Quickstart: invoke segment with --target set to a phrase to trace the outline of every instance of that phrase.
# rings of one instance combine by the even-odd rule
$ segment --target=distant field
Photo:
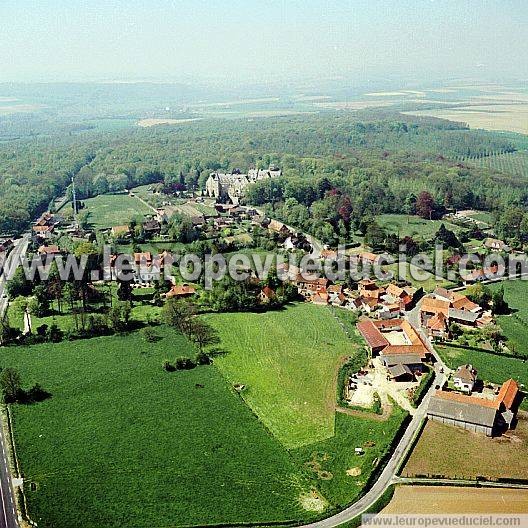
[[[519,412],[519,420],[516,429],[509,431],[507,435],[495,438],[489,438],[483,435],[433,421],[428,421],[410,458],[402,471],[402,476],[406,477],[417,476],[442,476],[446,478],[473,479],[479,476],[493,479],[504,477],[523,479],[528,479],[528,414]],[[437,446],[446,446],[440,451]]]
[[[310,490],[288,453],[266,430],[228,385],[214,366],[199,367],[191,371],[167,373],[162,368],[162,360],[194,353],[194,349],[183,337],[168,329],[157,327],[154,331],[163,339],[151,345],[138,334],[28,347],[3,348],[1,365],[19,368],[25,387],[37,382],[52,394],[51,398],[38,404],[13,406],[14,430],[18,454],[25,479],[30,516],[42,528],[93,528],[125,526],[143,528],[217,524],[264,523],[310,518],[310,514],[301,509],[299,499]],[[37,485],[33,492],[29,483]]]
[[[96,197],[84,200],[85,205],[85,209],[89,214],[89,222],[96,228],[107,228],[119,225],[128,224],[132,218],[152,213],[152,210],[137,199],[126,194],[109,194],[107,195],[100,195]]]
[[[401,214],[384,214],[376,217],[376,220],[379,225],[385,228],[388,232],[397,234],[401,237],[410,236],[414,238],[430,239],[436,234],[442,223],[449,229],[455,232],[461,231],[460,227],[443,220],[431,220],[423,219],[417,216]]]
[[[283,310],[258,314],[252,313],[218,314],[207,316],[208,321],[217,328],[221,338],[220,348],[227,352],[216,360],[218,367],[231,382],[245,384],[248,389],[242,393],[244,399],[263,422],[286,447],[293,448],[323,440],[334,434],[334,417],[336,377],[341,360],[357,352],[360,340],[351,341],[327,308],[306,304],[299,304]]]
[[[528,177],[528,151],[519,151],[515,152],[502,154],[500,153],[487,156],[483,156],[479,158],[465,158],[463,161],[469,165],[495,170],[524,179]]]
[[[452,108],[403,112],[408,115],[436,117],[453,121],[466,123],[472,128],[479,128],[488,130],[511,131],[524,134],[528,134],[528,104],[520,102],[509,104],[502,102],[499,104],[490,100],[490,104],[474,104]]]
[[[181,119],[161,118],[147,118],[139,120],[136,124],[140,127],[150,127],[160,125],[172,125],[177,124],[188,123],[200,120],[202,118],[196,117],[198,118],[185,118]]]
[[[388,506],[381,511],[385,514],[407,514],[411,513],[424,514],[447,514],[451,513],[470,514],[513,513],[528,513],[528,490],[522,489],[493,489],[443,486],[397,486],[394,496]]]

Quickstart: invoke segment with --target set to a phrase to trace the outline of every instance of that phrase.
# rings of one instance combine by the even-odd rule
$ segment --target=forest
[[[260,185],[251,190],[248,200],[256,204],[286,204],[302,217],[307,214],[316,221],[323,220],[340,195],[353,218],[374,214],[412,209],[414,199],[423,190],[429,190],[436,203],[446,207],[473,207],[486,210],[500,209],[513,204],[522,207],[528,202],[524,181],[489,168],[467,166],[459,161],[461,157],[483,156],[488,152],[514,152],[517,146],[513,137],[468,129],[466,125],[433,118],[422,118],[387,112],[377,113],[371,110],[357,113],[326,113],[318,115],[252,120],[207,120],[179,125],[105,132],[84,131],[74,134],[35,138],[0,144],[0,229],[5,235],[20,232],[57,197],[67,192],[73,176],[80,199],[152,182],[176,183],[189,190],[201,190],[210,171],[276,165],[283,170],[284,178],[270,186]],[[324,195],[331,190],[335,197]]]

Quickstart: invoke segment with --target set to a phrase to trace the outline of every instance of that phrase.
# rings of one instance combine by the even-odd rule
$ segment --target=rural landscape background
[[[0,168],[0,528],[84,528],[359,527],[362,514],[528,514],[528,8],[518,0],[290,2],[99,1],[23,0],[0,5]],[[201,261],[220,254],[244,280],[225,277],[209,285],[204,270],[186,280],[191,255]],[[301,259],[336,268],[347,258],[343,278],[305,277]],[[65,258],[85,266],[80,276],[59,271]],[[23,267],[33,261],[49,272],[29,279]],[[129,255],[132,281],[124,280],[119,257]],[[380,265],[387,277],[375,276],[374,265],[388,257],[394,262]],[[259,275],[259,261],[274,265],[266,278]],[[351,264],[357,265],[364,276],[353,277]],[[443,269],[440,276],[421,257]]]

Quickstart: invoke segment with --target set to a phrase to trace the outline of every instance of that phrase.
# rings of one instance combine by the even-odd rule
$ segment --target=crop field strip
[[[528,179],[528,151],[523,150],[521,151],[502,153],[495,153],[484,156],[468,158],[461,158],[463,162],[476,167],[498,171],[524,179]]]

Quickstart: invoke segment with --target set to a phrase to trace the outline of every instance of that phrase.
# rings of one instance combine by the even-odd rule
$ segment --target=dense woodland
[[[510,206],[526,207],[528,199],[525,183],[513,177],[481,168],[467,167],[456,160],[463,156],[481,156],[489,152],[512,152],[517,147],[510,137],[481,131],[471,131],[465,125],[432,118],[419,118],[389,113],[377,114],[372,111],[358,114],[332,113],[310,116],[253,120],[211,120],[174,126],[101,133],[85,132],[73,135],[15,141],[0,145],[0,230],[5,233],[20,231],[56,197],[67,191],[73,175],[80,199],[152,182],[181,185],[189,190],[200,190],[211,170],[246,169],[250,166],[265,167],[274,163],[284,171],[282,180],[254,186],[247,199],[255,204],[271,204],[284,219],[301,226],[313,221],[328,233],[318,233],[325,239],[339,234],[339,230],[356,228],[363,217],[385,212],[415,212],[417,196],[426,189],[433,197],[435,209],[470,207],[488,210],[500,210]]]

